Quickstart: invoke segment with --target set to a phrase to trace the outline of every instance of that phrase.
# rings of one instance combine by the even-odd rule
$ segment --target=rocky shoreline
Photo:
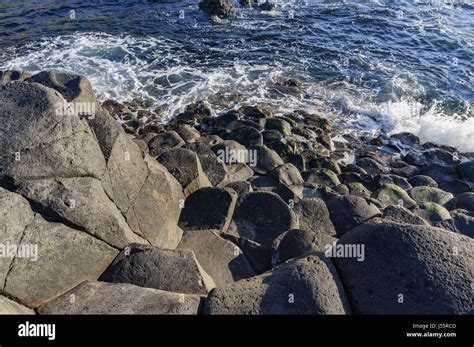
[[[98,102],[86,77],[45,71],[35,75],[16,71],[0,72],[0,313],[14,314],[472,314],[474,282],[474,162],[472,154],[458,152],[455,148],[422,142],[410,133],[369,137],[341,133],[326,117],[299,110],[278,117],[269,105],[248,105],[216,115],[204,101],[193,104],[165,125],[156,120],[161,110],[151,112],[146,102]]]

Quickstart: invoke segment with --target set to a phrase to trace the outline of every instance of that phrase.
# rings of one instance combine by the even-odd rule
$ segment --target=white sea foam
[[[463,151],[474,151],[474,119],[469,112],[458,116],[444,115],[436,102],[429,108],[417,101],[424,92],[413,76],[395,76],[388,86],[381,86],[384,95],[396,95],[387,99],[375,100],[367,96],[366,92],[349,83],[340,83],[336,85],[327,85],[322,82],[306,82],[306,93],[303,97],[274,93],[270,87],[280,78],[292,76],[291,66],[283,66],[276,63],[271,66],[253,61],[236,61],[232,64],[211,64],[204,58],[195,56],[184,50],[179,42],[168,39],[153,37],[138,38],[128,35],[114,35],[99,33],[83,33],[49,38],[22,48],[21,52],[7,52],[12,58],[0,68],[5,69],[20,69],[36,72],[43,70],[66,71],[86,75],[91,81],[100,100],[112,98],[124,101],[136,98],[148,99],[153,103],[152,107],[165,106],[165,120],[172,117],[189,103],[204,99],[211,103],[216,111],[237,107],[242,103],[270,103],[277,108],[277,113],[283,113],[296,109],[303,109],[336,117],[349,129],[361,129],[370,131],[383,130],[389,133],[409,131],[418,135],[423,140],[456,146]],[[377,62],[377,69],[383,69],[381,62]]]

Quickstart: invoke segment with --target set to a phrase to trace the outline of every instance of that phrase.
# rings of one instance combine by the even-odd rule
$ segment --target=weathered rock
[[[220,184],[224,181],[226,177],[227,171],[226,165],[220,160],[217,157],[214,153],[208,146],[203,143],[192,143],[187,145],[183,146],[183,148],[189,149],[195,152],[197,155],[201,164],[201,166],[204,172],[214,187]]]
[[[391,173],[400,176],[407,178],[420,174],[420,170],[417,166],[410,165],[402,161],[398,161],[396,162],[392,162],[392,164]],[[398,163],[397,167],[394,163]]]
[[[332,171],[327,169],[312,169],[304,172],[303,171],[302,176],[307,183],[313,183],[328,186],[332,188],[340,184],[341,183],[338,178],[336,174]]]
[[[0,84],[3,84],[14,81],[22,81],[32,76],[31,73],[25,71],[7,70],[3,70],[5,71],[0,71]]]
[[[271,269],[271,249],[266,248],[259,244],[255,242],[244,237],[237,236],[223,232],[220,236],[236,245],[244,254],[249,262],[256,273],[260,274],[267,271]]]
[[[234,15],[236,11],[235,7],[230,0],[204,0],[199,3],[199,8],[203,11],[211,15],[216,15],[220,17],[228,17]]]
[[[197,130],[193,127],[187,124],[183,124],[176,128],[176,133],[187,143],[192,143],[196,142],[200,138],[200,134],[198,130]]]
[[[208,314],[343,314],[350,313],[349,306],[336,272],[330,261],[321,256],[315,255],[296,260],[256,277],[239,281],[227,287],[215,288],[209,295],[205,304],[204,312]]]
[[[375,192],[374,197],[386,206],[393,205],[400,205],[409,208],[417,204],[402,188],[401,188],[396,185],[391,184],[387,184],[382,188]]]
[[[209,276],[202,268],[196,259],[194,253],[190,250],[177,249],[173,250],[162,249],[147,245],[131,244],[120,253],[101,276],[100,280],[106,282],[125,283],[168,291],[189,294],[200,294],[205,295],[215,286],[213,280]]]
[[[458,195],[464,193],[472,191],[472,186],[468,183],[464,181],[460,180],[453,180],[455,181],[446,182],[439,184],[439,188],[454,195]]]
[[[418,203],[433,202],[438,204],[443,205],[447,202],[453,198],[453,195],[438,188],[425,186],[417,186],[407,191],[410,197]]]
[[[25,80],[28,82],[33,83],[38,83],[58,91],[69,103],[80,103],[84,102],[97,103],[96,99],[93,92],[92,86],[89,80],[83,76],[75,74],[57,72],[43,71]]]
[[[266,144],[278,143],[282,141],[283,140],[283,136],[279,131],[275,130],[266,130],[261,133],[262,135],[263,143]]]
[[[443,221],[433,223],[433,226],[439,227],[444,229],[463,234],[472,238],[474,238],[474,213],[464,210],[453,210],[455,211],[450,211],[451,219],[447,219]]]
[[[203,268],[212,278],[218,287],[227,285],[242,279],[251,277],[255,275],[254,271],[239,247],[228,241],[222,238],[217,234],[218,230],[196,230],[185,232],[182,240],[178,247],[182,249],[188,249],[193,251],[199,263]]]
[[[246,193],[254,191],[250,183],[245,181],[238,181],[234,182],[231,182],[224,187],[232,189],[237,193],[239,197]]]
[[[154,156],[158,156],[166,150],[169,149],[182,147],[186,143],[176,131],[168,131],[159,134],[154,137],[148,141],[148,144],[150,155]]]
[[[40,215],[36,214],[33,221],[25,228],[17,245],[22,249],[29,248],[31,258],[17,256],[13,259],[5,259],[0,262],[9,261],[9,272],[1,274],[4,279],[2,290],[30,307],[36,307],[80,283],[85,280],[95,280],[105,268],[113,259],[118,252],[103,242],[92,237],[83,232],[70,228],[62,224],[46,222]],[[36,257],[34,253],[33,244],[36,248]],[[64,268],[67,263],[67,270]]]
[[[212,150],[220,160],[226,164],[246,163],[248,158],[248,152],[246,147],[236,141],[232,140],[226,140],[215,145],[211,148]]]
[[[253,127],[247,126],[242,126],[230,132],[225,138],[227,140],[233,140],[238,142],[246,147],[258,146],[263,144],[263,139],[262,135],[258,130]]]
[[[184,230],[215,229],[225,233],[230,224],[238,196],[236,192],[230,189],[222,188],[209,187],[199,189],[193,193],[187,198],[179,220],[179,226]]]
[[[125,283],[112,283],[88,281],[79,285],[75,288],[42,306],[38,310],[39,314],[46,315],[53,314],[57,315],[70,314],[98,314],[113,315],[124,314],[133,315],[137,314],[141,315],[148,314],[158,315],[167,314],[199,314],[202,298],[198,295],[175,293],[149,288],[145,288]],[[75,299],[71,303],[71,297]]]
[[[467,192],[458,195],[452,199],[452,200],[445,204],[446,207],[451,210],[452,209],[464,209],[469,211],[474,212],[474,192]]]
[[[163,165],[178,181],[181,185],[184,191],[185,196],[188,196],[199,189],[205,187],[213,186],[203,171],[197,155],[190,150],[181,148],[176,148],[174,149],[170,149],[158,156],[157,161]]]
[[[414,176],[408,179],[409,183],[413,186],[423,186],[436,187],[437,189],[438,185],[437,182],[432,178],[428,176],[424,175],[416,175],[418,176]]]
[[[469,160],[471,161],[466,161],[460,164],[459,163],[458,169],[460,173],[460,175],[463,180],[468,181],[474,183],[474,160]]]
[[[372,218],[380,215],[380,211],[376,206],[365,199],[357,196],[337,196],[330,199],[326,202],[330,215],[331,220],[339,237],[358,225],[359,225]]]
[[[280,156],[274,151],[265,146],[255,146],[249,149],[256,152],[255,156],[257,160],[256,166],[251,168],[255,171],[260,174],[265,174],[271,171],[277,167],[284,164],[284,163]]]
[[[13,315],[17,314],[24,315],[34,315],[35,313],[33,310],[14,301],[4,296],[0,295],[0,315]]]
[[[423,203],[418,206],[413,210],[413,214],[414,213],[422,218],[430,224],[432,224],[436,222],[440,222],[451,218],[449,211],[445,208],[437,203],[433,203],[429,202],[430,203]]]
[[[347,185],[351,183],[359,183],[363,185],[366,189],[372,192],[376,190],[377,186],[374,179],[371,175],[365,174],[361,174],[354,172],[344,172],[338,176],[341,182]]]
[[[242,181],[246,181],[254,175],[254,172],[251,167],[250,167],[244,163],[239,163],[235,164],[227,165],[227,172],[224,180],[221,184],[221,185],[225,185],[234,182]]]
[[[357,182],[350,182],[352,183],[348,183],[347,186],[349,190],[350,195],[352,195],[359,196],[364,198],[368,198],[371,196],[371,192],[361,183]]]
[[[258,243],[267,248],[270,248],[273,240],[279,235],[285,231],[291,229],[298,228],[298,220],[295,214],[283,200],[279,196],[274,193],[266,192],[252,192],[244,195],[239,202],[235,210],[232,222],[229,228],[229,233],[242,236]]]
[[[309,231],[316,233],[324,233],[333,236],[337,234],[330,218],[329,212],[323,200],[316,198],[305,198],[294,205],[294,211],[297,215],[299,220],[300,228]]]
[[[339,248],[351,245],[364,245],[365,254],[363,262],[353,257],[334,257],[341,280],[348,295],[354,313],[363,314],[462,314],[473,310],[472,287],[474,256],[472,250],[474,246],[474,240],[467,237],[429,226],[394,224],[365,224],[344,235],[339,241]]]
[[[273,241],[272,252],[272,266],[275,267],[288,260],[306,255],[311,253],[324,252],[334,244],[338,240],[324,233],[317,233],[310,231],[298,229],[292,229],[280,235]]]
[[[429,176],[433,178],[439,184],[452,181],[459,178],[457,171],[455,166],[445,165],[440,163],[434,162],[430,162],[420,168],[421,174]]]
[[[334,161],[327,157],[316,157],[311,159],[308,163],[308,167],[312,169],[327,169],[337,174],[341,174],[341,170],[338,164]]]
[[[16,190],[45,211],[53,212],[58,217],[80,229],[116,248],[122,248],[132,242],[147,243],[145,239],[132,231],[121,213],[105,193],[100,182],[96,178],[86,177],[77,177],[73,178],[63,178],[22,181]]]
[[[265,124],[265,129],[268,130],[275,130],[282,134],[282,135],[286,137],[291,135],[291,125],[285,120],[281,118],[277,117],[268,118]]]
[[[400,206],[394,206],[392,205],[385,208],[383,214],[383,218],[394,222],[411,224],[420,225],[427,225],[428,223],[422,218],[404,207]]]
[[[280,182],[289,186],[296,185],[303,185],[304,181],[300,174],[298,170],[294,165],[290,164],[284,164],[277,167],[269,173],[272,176]]]
[[[0,86],[0,122],[4,130],[0,134],[0,176],[4,175],[20,179],[31,179],[51,177],[64,177],[87,176],[100,178],[105,170],[105,161],[98,145],[86,121],[75,114],[65,115],[58,111],[58,106],[67,103],[65,99],[54,90],[35,83],[19,82],[13,82]]]
[[[357,160],[357,165],[362,168],[368,173],[373,175],[380,174],[388,174],[389,171],[388,168],[372,158],[366,157]]]
[[[166,248],[175,248],[179,242],[181,236],[181,232],[177,227],[178,218],[181,211],[180,206],[180,202],[185,200],[179,184],[171,174],[161,165],[149,157],[145,157],[145,164],[148,169],[147,175],[135,198],[125,207],[124,214],[129,225],[134,232],[144,237],[147,241],[156,246]],[[114,193],[116,192],[118,188],[114,188]],[[119,180],[116,184],[120,184]]]
[[[404,190],[408,190],[412,188],[412,185],[408,182],[406,178],[396,175],[392,174],[388,174],[386,175],[379,175],[375,178],[377,183],[379,187],[382,187],[388,184],[393,184],[398,186]]]

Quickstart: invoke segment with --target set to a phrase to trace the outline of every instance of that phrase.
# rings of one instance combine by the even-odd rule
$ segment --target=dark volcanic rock
[[[283,200],[278,195],[268,192],[255,192],[245,194],[239,202],[235,210],[232,222],[229,228],[229,232],[235,235],[240,235],[256,242],[269,249],[273,241],[280,234],[290,229],[298,228],[298,220],[295,214]]]
[[[412,224],[419,225],[427,225],[426,221],[422,218],[404,207],[400,206],[389,206],[384,209],[383,218],[392,221],[402,223]]]
[[[324,252],[338,240],[324,233],[319,233],[298,229],[292,229],[280,235],[274,240],[272,248],[272,266],[275,267],[288,260],[312,253],[320,252]]]
[[[235,7],[230,0],[204,0],[199,3],[199,7],[202,11],[206,12],[211,15],[216,15],[220,17],[228,17],[234,15],[236,11]]]
[[[327,169],[311,169],[302,173],[302,177],[304,178],[305,182],[310,183],[318,184],[326,186],[333,188],[341,183],[338,178],[336,174],[332,171]]]
[[[453,195],[438,188],[425,186],[419,186],[408,190],[409,195],[418,203],[433,202],[438,204],[443,205],[447,202],[453,198]]]
[[[456,197],[455,197],[445,205],[448,209],[464,209],[469,211],[474,212],[474,192],[468,192],[457,195]]]
[[[380,215],[380,211],[374,204],[370,203],[365,199],[357,196],[338,196],[332,198],[326,203],[330,214],[330,217],[335,228],[336,232],[339,237],[353,228],[373,217]]]
[[[323,200],[316,198],[304,198],[299,202],[295,204],[294,208],[294,212],[298,215],[299,219],[300,228],[304,230],[310,231],[316,233],[323,233],[334,236],[336,232],[330,218],[329,212]]]
[[[474,240],[467,237],[436,228],[425,226],[394,224],[365,224],[344,235],[339,241],[338,246],[343,247],[350,245],[364,245],[365,254],[364,261],[359,261],[353,257],[333,257],[355,314],[463,314],[473,310],[472,291],[472,280],[474,276],[474,254],[472,250],[474,246]]]
[[[165,167],[178,181],[181,185],[186,196],[188,196],[200,188],[213,186],[203,171],[199,160],[196,154],[190,150],[181,148],[175,148],[173,149],[169,149],[158,156],[157,161]]]
[[[64,294],[56,298],[39,308],[38,312],[43,315],[56,314],[54,315],[73,314],[77,315],[92,314],[116,315],[118,314],[137,315],[151,314],[155,315],[170,314],[199,314],[201,303],[201,296],[195,295],[176,293],[149,288],[144,288],[129,284],[123,283],[112,283],[88,281],[83,283]],[[70,302],[73,296],[75,302]]]
[[[3,84],[14,81],[22,81],[26,79],[27,78],[31,77],[31,73],[22,71],[10,70],[3,70],[5,71],[0,71],[0,84]]]
[[[247,147],[257,146],[263,144],[263,139],[262,135],[258,130],[253,127],[247,126],[242,126],[232,131],[223,138],[226,140],[234,140]]]
[[[414,213],[422,218],[430,224],[432,224],[436,222],[440,222],[451,218],[449,211],[441,205],[434,203],[423,203],[413,209],[413,213]]]
[[[184,230],[216,229],[222,232],[226,232],[231,220],[238,197],[236,192],[230,189],[213,187],[209,187],[199,189],[193,193],[187,198],[179,220],[179,226]]]
[[[257,163],[255,167],[252,167],[254,171],[261,174],[265,174],[271,171],[277,167],[284,164],[284,163],[280,156],[274,151],[265,146],[255,146],[249,149],[254,150],[256,154]]]
[[[161,133],[152,138],[148,143],[149,151],[151,156],[157,156],[163,152],[168,149],[182,147],[186,142],[181,138],[177,132],[173,131],[169,131],[167,132]]]
[[[437,189],[438,185],[437,182],[432,178],[428,176],[422,175],[416,175],[418,176],[414,176],[408,179],[409,183],[413,186],[423,186],[436,187]]]
[[[190,250],[171,250],[161,249],[151,246],[135,244],[131,244],[122,251],[102,275],[99,281],[119,283],[127,283],[143,287],[153,288],[173,292],[189,294],[201,294],[205,295],[215,286],[213,281],[196,260],[194,253]]]
[[[472,191],[472,186],[468,183],[464,181],[460,180],[456,180],[452,181],[439,184],[439,188],[454,195],[458,195],[464,193]]]
[[[188,149],[189,149],[195,152],[197,155],[201,164],[202,169],[206,175],[213,186],[221,185],[225,179],[227,174],[227,170],[226,166],[205,143],[191,143],[182,147]]]
[[[224,233],[220,235],[220,236],[236,245],[244,254],[249,262],[256,273],[260,274],[271,269],[271,249],[266,248],[255,242],[244,237],[237,236],[229,234]]]
[[[183,235],[183,239],[177,248],[185,249],[189,249],[193,251],[199,263],[203,268],[212,278],[217,286],[223,286],[231,284],[235,281],[242,279],[251,277],[255,275],[254,271],[239,247],[219,236],[216,231],[208,230],[195,230],[193,231],[186,231]]]
[[[322,256],[314,255],[296,260],[256,277],[239,281],[231,286],[216,288],[210,293],[205,304],[204,313],[209,314],[346,314],[351,312],[343,288],[340,283],[338,276],[331,262]]]

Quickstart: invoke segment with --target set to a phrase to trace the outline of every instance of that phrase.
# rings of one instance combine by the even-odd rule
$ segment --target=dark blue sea
[[[410,131],[420,136],[422,140],[452,145],[463,151],[474,151],[474,7],[473,0],[416,0],[274,1],[278,6],[272,11],[239,7],[237,16],[228,20],[212,20],[197,7],[199,1],[7,1],[0,2],[0,69],[21,69],[33,72],[48,69],[83,74],[91,80],[99,99],[130,100],[136,98],[149,100],[153,105],[166,108],[165,118],[169,119],[191,102],[205,99],[216,112],[237,107],[243,103],[271,103],[279,114],[297,108],[327,116],[348,131],[393,133],[403,131]],[[274,88],[276,83],[293,77],[301,82],[304,93],[296,95],[282,93]]]

